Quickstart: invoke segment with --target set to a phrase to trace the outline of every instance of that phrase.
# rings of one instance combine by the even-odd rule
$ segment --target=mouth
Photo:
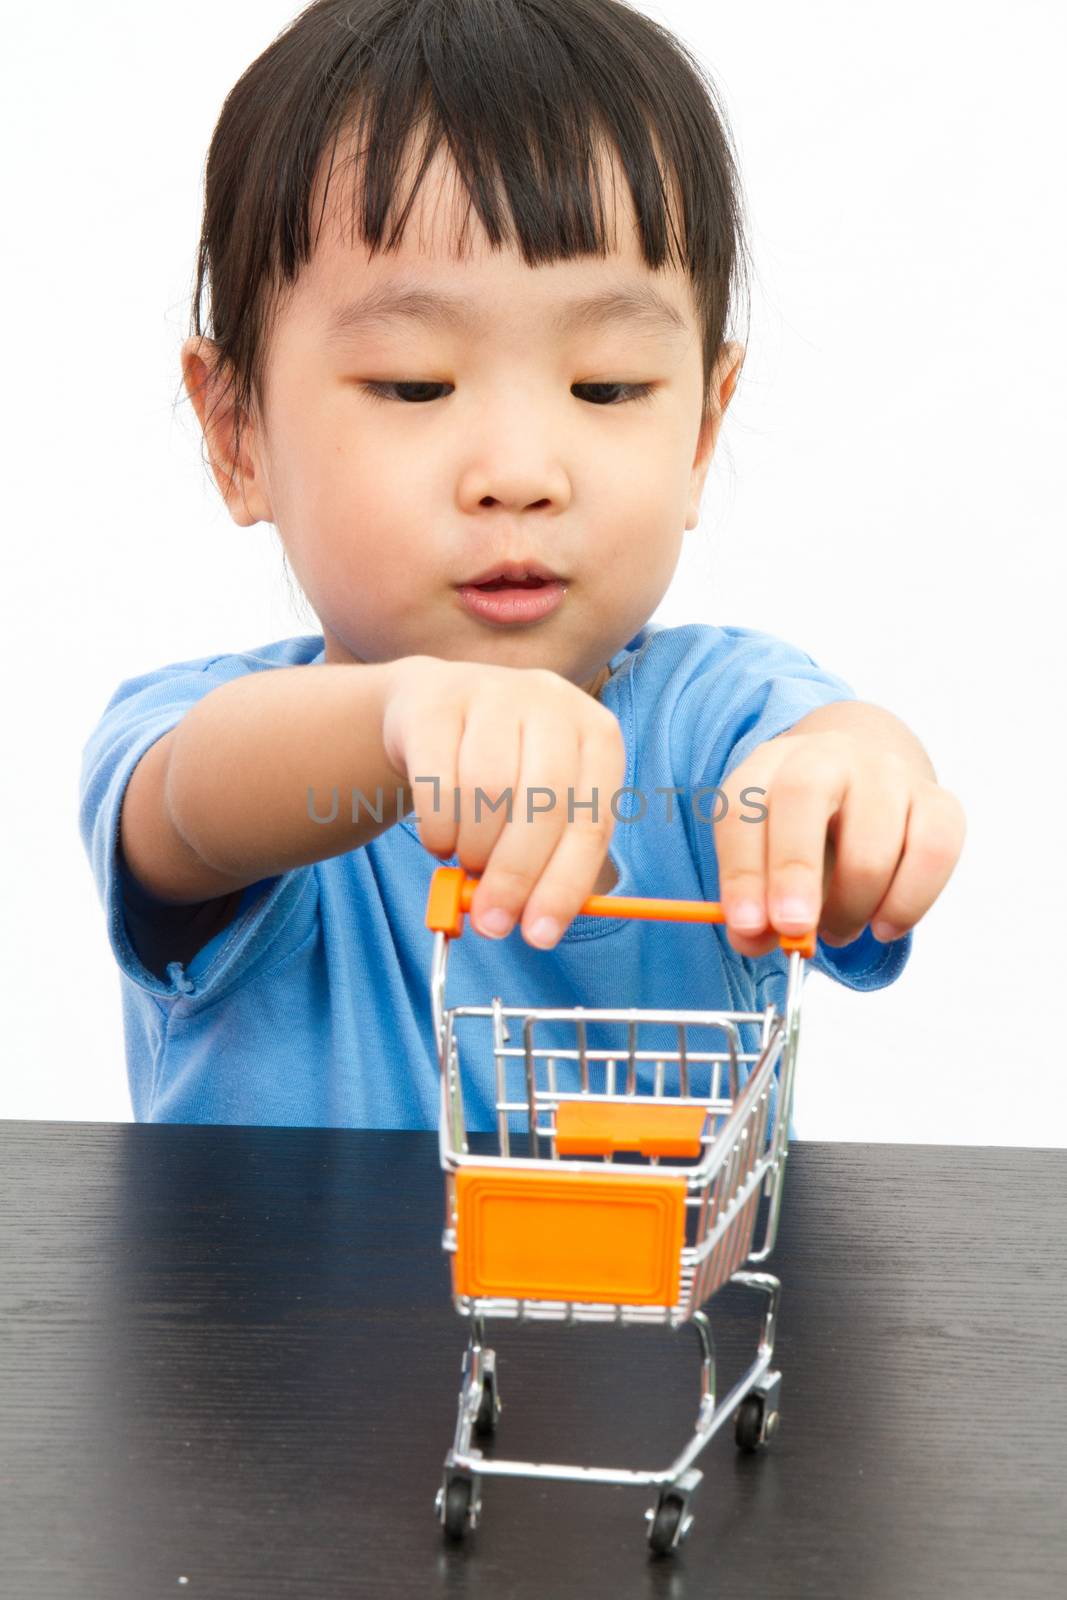
[[[460,601],[465,610],[484,624],[532,624],[550,616],[562,603],[567,591],[567,581],[538,566],[516,565],[485,571],[464,583],[456,584]]]
[[[473,585],[484,592],[494,592],[504,589],[518,589],[525,590],[536,589],[544,587],[546,580],[532,576],[520,580],[501,577]]]
[[[548,584],[561,583],[565,584],[567,580],[539,563],[533,562],[510,562],[488,568],[458,584],[458,588],[475,588],[489,592],[506,589],[525,590],[541,588]]]

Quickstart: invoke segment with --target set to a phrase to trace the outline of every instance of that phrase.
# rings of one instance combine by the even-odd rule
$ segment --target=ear
[[[731,341],[724,346],[712,375],[710,387],[711,410],[699,433],[691,474],[690,490],[685,527],[689,530],[697,527],[701,497],[725,411],[734,392],[745,354],[744,348],[739,343]]]
[[[185,341],[180,355],[185,387],[196,410],[207,445],[215,480],[233,519],[239,526],[250,526],[259,521],[273,522],[274,518],[266,492],[265,478],[257,460],[257,439],[251,419],[245,417],[242,424],[239,454],[235,454],[235,408],[227,387],[218,348],[213,341],[202,337],[194,337]]]

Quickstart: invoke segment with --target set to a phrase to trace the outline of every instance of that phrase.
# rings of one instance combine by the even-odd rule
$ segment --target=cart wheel
[[[648,1543],[653,1554],[660,1555],[668,1553],[675,1547],[676,1539],[685,1510],[685,1502],[678,1496],[671,1494],[661,1496],[654,1513],[648,1535]]]
[[[444,1495],[444,1507],[443,1524],[445,1533],[450,1539],[458,1541],[463,1538],[469,1527],[469,1514],[472,1490],[472,1482],[468,1479],[455,1477],[448,1482]]]
[[[762,1441],[764,1412],[764,1399],[760,1396],[749,1394],[742,1402],[736,1414],[735,1429],[735,1438],[738,1448],[745,1453],[751,1453],[758,1449]]]
[[[492,1436],[495,1432],[500,1407],[496,1391],[495,1380],[488,1376],[483,1383],[481,1400],[473,1428],[475,1435],[482,1437]]]

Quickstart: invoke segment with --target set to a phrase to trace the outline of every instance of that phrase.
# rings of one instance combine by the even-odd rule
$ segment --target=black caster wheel
[[[483,1383],[481,1399],[473,1428],[475,1435],[484,1438],[495,1434],[500,1407],[494,1378],[486,1377]]]
[[[749,1453],[756,1451],[762,1442],[764,1419],[764,1401],[762,1396],[750,1394],[742,1401],[736,1414],[735,1425],[735,1439],[737,1446],[742,1452]]]
[[[457,1541],[462,1540],[469,1528],[469,1515],[472,1492],[471,1480],[457,1477],[450,1480],[444,1490],[443,1516],[442,1520],[445,1534],[450,1540]]]
[[[668,1554],[676,1545],[685,1510],[685,1501],[676,1495],[668,1494],[661,1497],[652,1516],[648,1536],[648,1542],[652,1553],[656,1555]]]

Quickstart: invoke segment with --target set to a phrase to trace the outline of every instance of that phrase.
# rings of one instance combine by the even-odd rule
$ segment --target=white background
[[[786,0],[754,6],[667,0],[642,7],[688,42],[718,84],[741,157],[756,268],[749,358],[714,461],[703,513],[658,619],[745,625],[781,634],[910,724],[968,813],[968,842],[951,884],[917,929],[911,967],[886,993],[854,994],[816,974],[806,988],[796,1124],[804,1139],[1067,1145],[1058,1003],[1064,962],[1063,679],[1065,405],[1063,139],[1064,8],[1059,4],[899,3],[888,9]],[[5,509],[4,1057],[0,1117],[129,1120],[117,975],[76,820],[81,748],[119,680],[172,661],[319,630],[313,616],[292,606],[274,529],[233,525],[202,465],[196,416],[180,392],[179,346],[188,329],[204,157],[226,91],[298,8],[269,0],[185,0],[183,7],[58,0],[43,8],[20,7],[5,31],[3,86],[6,464]]]

